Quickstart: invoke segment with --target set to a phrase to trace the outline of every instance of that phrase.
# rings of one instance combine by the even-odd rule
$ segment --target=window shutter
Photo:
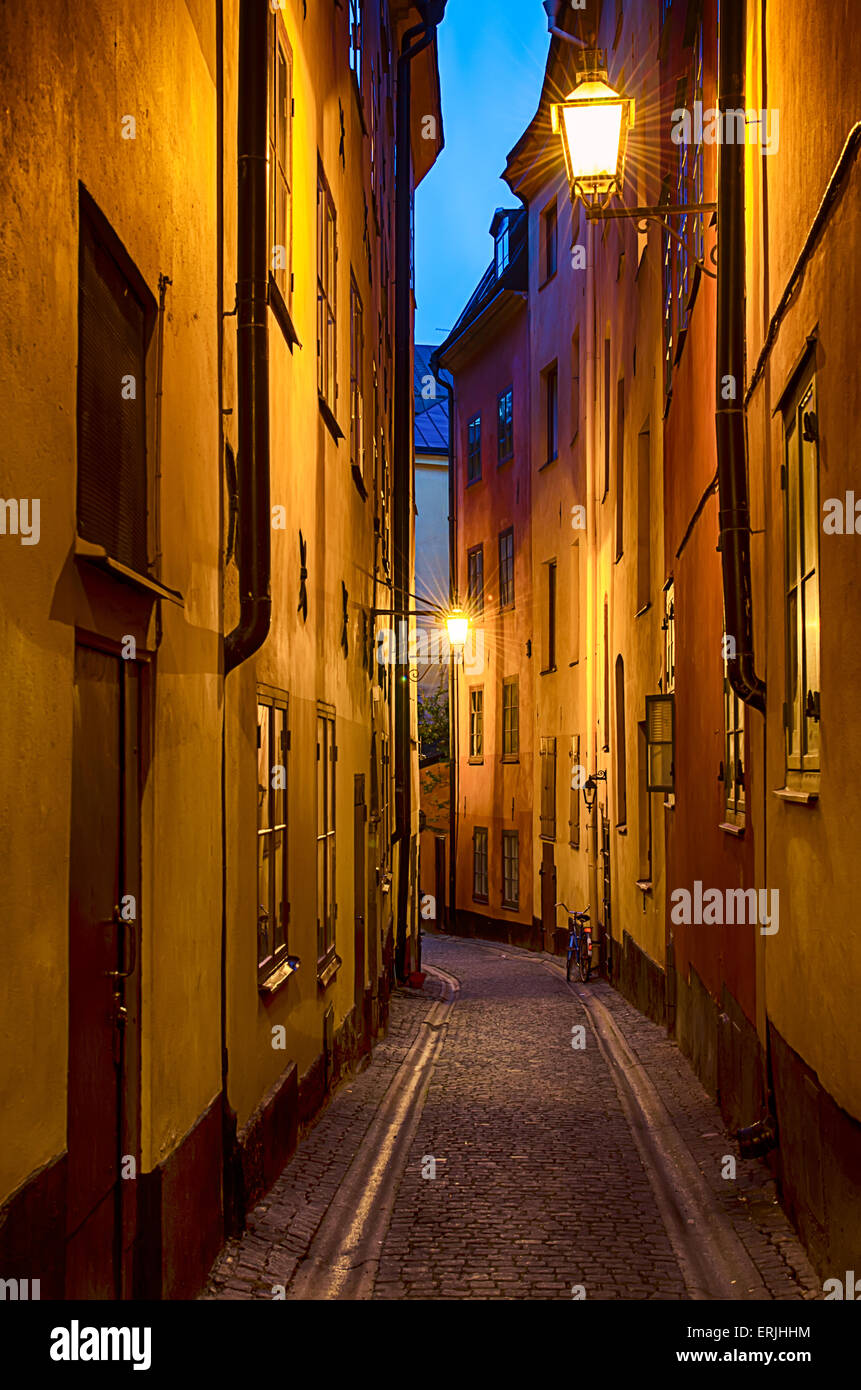
[[[671,793],[674,789],[674,696],[670,694],[646,696],[647,778],[647,792],[661,791]]]

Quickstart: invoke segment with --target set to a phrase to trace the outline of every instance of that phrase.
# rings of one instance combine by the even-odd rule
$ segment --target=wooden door
[[[366,931],[365,876],[366,853],[365,830],[367,815],[365,799],[365,775],[359,774],[354,776],[354,996],[357,1026],[363,1015],[363,1008],[365,981]]]
[[[542,925],[544,940],[544,949],[549,952],[553,951],[554,947],[556,920],[556,872],[553,843],[543,840],[542,863],[540,868]]]
[[[124,1034],[129,1016],[137,1036],[137,994],[127,983],[136,973],[139,844],[137,830],[139,780],[137,773],[138,682],[122,669],[128,664],[108,652],[78,645],[75,658],[74,719],[70,858],[69,949],[69,1014],[66,1298],[113,1298],[129,1294],[138,1149],[136,1115],[130,1119],[123,1104],[128,1054]],[[133,1160],[134,1169],[127,1163],[128,1181],[120,1179],[123,1153]]]

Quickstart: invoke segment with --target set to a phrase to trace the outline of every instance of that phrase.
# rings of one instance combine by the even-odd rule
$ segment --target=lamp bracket
[[[646,232],[648,220],[657,221],[666,233],[687,249],[687,244],[667,219],[673,216],[683,216],[717,210],[716,202],[700,202],[688,204],[669,204],[654,206],[640,206],[632,208],[608,208],[611,192],[599,203],[590,204],[584,199],[584,211],[588,221],[599,221],[627,219],[636,221],[638,232]],[[700,257],[693,260],[707,276],[717,279],[716,272],[710,269]],[[709,255],[712,264],[716,266],[716,247],[711,247]]]

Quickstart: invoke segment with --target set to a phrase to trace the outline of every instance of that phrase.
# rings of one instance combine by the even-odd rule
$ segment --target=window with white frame
[[[664,592],[664,598],[665,612],[662,626],[665,634],[665,682],[664,687],[666,694],[675,691],[675,619],[674,596],[674,583],[672,579],[667,585]]]
[[[469,754],[470,760],[477,761],[483,760],[484,747],[483,743],[484,721],[483,687],[472,687],[469,692]]]
[[[349,24],[349,59],[350,67],[355,76],[358,88],[361,93],[362,86],[363,36],[364,0],[348,0]]]
[[[488,870],[488,828],[475,826],[473,833],[473,900],[487,902],[489,877]]]
[[[336,367],[336,262],[337,258],[336,217],[333,200],[321,168],[318,172],[317,197],[317,341],[318,394],[334,414],[337,398]]]
[[[516,909],[519,905],[519,833],[515,830],[503,830],[502,835],[502,866],[503,870],[502,899],[503,906]]]
[[[502,755],[504,759],[517,760],[519,753],[519,683],[517,675],[503,679],[502,687]]]
[[[287,953],[287,933],[289,913],[288,893],[287,808],[288,696],[258,690],[257,705],[257,805],[257,872],[258,880],[257,947],[258,972],[262,976],[270,973]]]
[[[364,349],[363,305],[355,279],[351,274],[350,301],[350,356],[351,462],[360,475],[364,476],[364,428],[363,373]]]
[[[744,750],[744,704],[730,684],[725,665],[724,682],[724,712],[725,734],[723,775],[724,779],[725,811],[728,819],[734,823],[743,820],[745,807]]]
[[[317,763],[316,788],[317,810],[317,954],[319,963],[328,961],[335,953],[336,892],[335,865],[336,800],[336,771],[337,749],[335,743],[335,721],[333,713],[317,709]]]
[[[292,238],[291,229],[293,93],[292,88],[292,54],[281,17],[275,12],[272,23],[270,82],[269,157],[269,218],[270,268],[272,276],[285,303],[289,302],[291,287]]]
[[[784,412],[785,464],[781,475],[785,486],[786,700],[785,712],[787,781],[798,783],[817,782],[820,769],[820,692],[819,487],[818,422],[815,376],[809,367]]]

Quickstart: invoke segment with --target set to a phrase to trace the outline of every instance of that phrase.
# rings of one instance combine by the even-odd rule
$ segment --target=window
[[[513,606],[515,597],[514,588],[514,561],[513,528],[508,528],[499,535],[499,601],[502,608]]]
[[[818,422],[814,380],[809,370],[788,406],[784,419],[786,460],[782,476],[785,484],[786,606],[786,768],[798,782],[807,774],[818,774],[820,767],[820,651]]]
[[[317,330],[318,394],[334,414],[337,396],[336,379],[336,263],[337,257],[336,216],[330,192],[321,171],[318,171],[317,200]]]
[[[473,833],[473,900],[488,902],[488,830],[484,827],[475,827]]]
[[[505,462],[513,456],[513,388],[510,387],[498,396],[498,463]]]
[[[292,157],[292,54],[284,32],[283,24],[277,13],[273,15],[271,53],[269,144],[270,195],[269,214],[270,269],[272,276],[285,303],[289,301],[291,286],[291,263],[292,247],[291,224]]]
[[[555,198],[542,213],[541,218],[542,282],[543,284],[555,275],[557,268],[557,207]]]
[[[470,688],[469,725],[469,753],[470,761],[483,761],[483,736],[484,722],[483,688],[479,687]]]
[[[350,374],[351,429],[350,431],[352,464],[361,477],[364,473],[363,396],[363,370],[364,348],[363,311],[362,301],[354,278],[351,274],[350,307]]]
[[[624,489],[625,384],[624,378],[620,378],[617,384],[616,441],[616,560],[620,559],[623,553]]]
[[[637,587],[636,612],[642,611],[650,602],[651,545],[651,452],[650,431],[648,427],[638,434],[637,473]]]
[[[502,222],[495,239],[495,273],[498,279],[508,267],[510,262],[510,242],[509,227],[507,219]]]
[[[624,662],[620,654],[615,662],[615,700],[616,734],[615,744],[616,758],[616,825],[627,825],[626,733]]]
[[[481,475],[481,415],[476,415],[468,422],[467,451],[467,484],[480,479]]]
[[[675,690],[675,621],[674,598],[674,583],[671,579],[664,590],[665,614],[662,626],[665,634],[665,679],[664,688],[669,694]]]
[[[663,243],[662,286],[664,345],[664,395],[668,397],[671,390],[672,380],[674,339],[673,330],[673,242],[668,232],[662,232]]]
[[[556,832],[556,738],[544,736],[540,740],[541,796],[540,827],[540,837],[544,839],[555,840]]]
[[[337,749],[335,745],[335,723],[333,714],[318,710],[317,723],[317,770],[316,785],[317,807],[317,948],[318,962],[328,962],[335,954],[336,889],[335,870],[335,805]]]
[[[542,674],[556,670],[556,627],[557,605],[557,567],[555,559],[546,563],[546,600],[544,636],[545,641],[544,660]]]
[[[571,622],[572,666],[579,661],[580,635],[580,545],[578,540],[572,544],[571,553],[570,618]]]
[[[518,676],[504,678],[502,685],[502,753],[503,759],[517,760],[519,753],[519,687]]]
[[[363,34],[363,18],[364,0],[349,0],[349,63],[356,80],[360,93],[362,89],[362,56]]]
[[[77,529],[81,537],[104,547],[109,556],[144,575],[148,567],[147,515],[146,358],[156,312],[154,299],[110,227],[88,195],[81,188],[78,330],[77,470]]]
[[[723,775],[724,779],[725,809],[728,821],[736,824],[743,822],[745,807],[744,760],[744,704],[731,686],[725,670],[724,688],[725,742]]]
[[[558,365],[554,362],[544,374],[545,425],[545,461],[549,462],[557,458],[558,454]]]
[[[503,881],[502,890],[502,905],[511,908],[517,908],[519,904],[519,835],[517,831],[502,831],[502,842]]]
[[[610,380],[611,363],[610,346],[610,341],[607,337],[604,344],[604,476],[602,501],[606,498],[610,487],[610,458],[611,387]]]
[[[579,848],[580,840],[580,806],[582,789],[578,772],[580,765],[580,735],[573,735],[571,742],[571,766],[569,816],[569,843],[572,848]]]
[[[258,905],[257,922],[257,957],[259,974],[267,975],[287,953],[287,931],[289,912],[287,893],[287,755],[290,735],[287,730],[287,697],[259,693],[257,707],[258,823],[257,830]]]
[[[391,857],[390,793],[390,762],[389,739],[387,735],[380,735],[380,767],[379,776],[380,798],[380,848],[379,861],[382,868],[388,867]]]
[[[474,615],[484,611],[484,580],[483,557],[483,545],[479,545],[469,550],[467,558],[468,570],[468,589],[467,596],[470,610]]]
[[[670,694],[646,696],[647,792],[661,791],[674,794],[674,695]]]
[[[646,721],[639,721],[637,726],[638,736],[638,841],[639,881],[650,882],[652,878],[652,844],[651,799],[648,787],[648,746]]]
[[[572,443],[579,433],[580,413],[580,334],[579,327],[575,330],[572,340],[571,375],[571,433]]]

